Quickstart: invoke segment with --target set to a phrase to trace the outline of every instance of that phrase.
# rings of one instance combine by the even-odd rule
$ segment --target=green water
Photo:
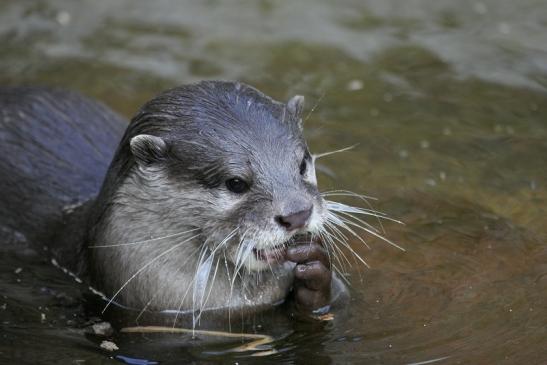
[[[322,152],[357,144],[355,149],[320,160],[320,183],[322,190],[345,189],[377,197],[374,206],[406,224],[383,224],[387,237],[406,248],[404,253],[375,238],[365,236],[371,251],[355,239],[352,245],[372,267],[351,266],[352,298],[347,315],[331,324],[283,323],[277,327],[265,317],[256,332],[276,335],[275,354],[258,359],[270,363],[371,363],[404,364],[426,362],[444,364],[539,364],[547,362],[547,108],[547,3],[543,1],[338,1],[162,1],[29,1],[0,2],[0,83],[5,84],[48,84],[74,89],[101,100],[128,118],[147,100],[165,88],[202,79],[240,79],[283,101],[296,93],[306,95],[309,115],[304,126],[313,152]],[[3,251],[0,268],[0,359],[6,363],[15,358],[32,363],[117,363],[113,356],[119,355],[170,363],[258,362],[252,352],[233,354],[178,336],[117,335],[113,339],[121,349],[113,353],[102,352],[95,338],[86,337],[80,329],[88,318],[84,312],[79,285],[33,252]]]

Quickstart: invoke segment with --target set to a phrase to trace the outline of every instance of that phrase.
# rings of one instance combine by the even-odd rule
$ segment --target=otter
[[[168,90],[146,103],[129,123],[101,104],[72,92],[42,88],[5,88],[0,91],[0,162],[1,180],[0,217],[4,240],[17,244],[45,244],[62,264],[84,276],[108,298],[105,309],[114,304],[143,311],[170,311],[191,314],[196,325],[202,313],[249,312],[260,311],[291,299],[300,313],[323,313],[335,299],[347,295],[347,289],[331,268],[332,235],[326,232],[325,226],[333,215],[318,189],[313,157],[303,137],[302,112],[305,98],[297,95],[285,103],[276,101],[250,86],[239,82],[204,81]]]

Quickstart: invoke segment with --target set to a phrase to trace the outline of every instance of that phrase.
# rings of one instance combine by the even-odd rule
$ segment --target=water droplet
[[[356,80],[352,80],[346,85],[347,90],[352,91],[357,91],[362,89],[364,85],[362,81],[360,80],[354,79]]]
[[[70,24],[71,20],[71,14],[66,11],[59,11],[56,16],[56,20],[58,24],[62,26],[66,26]]]

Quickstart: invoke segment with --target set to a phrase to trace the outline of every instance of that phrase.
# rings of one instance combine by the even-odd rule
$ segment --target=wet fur
[[[314,211],[311,224],[318,225],[322,212],[322,199],[317,188],[314,173],[303,179],[298,172],[300,163],[307,150],[301,131],[299,110],[273,100],[247,85],[228,82],[203,82],[168,91],[145,105],[133,120],[121,142],[94,209],[95,214],[88,241],[95,245],[110,245],[114,247],[93,249],[91,259],[96,284],[125,305],[152,310],[173,309],[197,311],[213,308],[254,309],[280,302],[286,297],[293,281],[291,263],[264,270],[254,270],[248,267],[252,248],[267,248],[287,241],[294,233],[289,234],[274,221],[275,216],[298,212],[313,203]],[[224,182],[233,175],[252,181],[252,189],[239,197],[226,189]],[[179,237],[135,245],[115,245],[192,230],[197,229]],[[133,143],[133,138],[143,135],[158,137]],[[218,248],[219,243],[235,230],[234,237]],[[181,244],[168,254],[163,254],[177,244]],[[145,266],[155,262],[150,270]]]
[[[0,87],[0,205],[0,231],[1,243],[19,246],[33,245],[42,248],[45,244],[65,258],[64,263],[81,272],[85,270],[85,258],[80,254],[88,208],[84,203],[97,196],[112,157],[127,124],[122,118],[100,103],[88,99],[76,93],[57,89],[33,87]],[[71,220],[78,228],[69,230],[69,234],[61,234]]]
[[[0,203],[1,230],[5,242],[31,242],[51,246],[63,264],[83,274],[90,274],[94,285],[115,302],[143,311],[175,310],[193,315],[195,326],[203,310],[255,311],[277,304],[286,298],[294,281],[294,262],[261,268],[251,250],[287,246],[295,233],[283,230],[274,218],[279,215],[288,215],[313,206],[313,213],[304,230],[323,240],[334,270],[339,271],[352,264],[341,249],[348,251],[364,262],[347,244],[347,236],[359,237],[355,228],[380,236],[375,229],[355,215],[368,215],[384,219],[385,215],[373,210],[353,207],[325,200],[317,188],[313,161],[327,154],[311,156],[302,135],[302,97],[294,97],[286,104],[275,101],[249,86],[232,82],[203,82],[169,90],[143,106],[122,135],[124,121],[100,104],[73,93],[39,88],[11,88],[0,91],[1,121],[0,146],[3,158],[0,162],[2,199]],[[225,180],[236,175],[251,182],[251,190],[239,196],[226,189]],[[345,291],[335,274],[332,282],[333,296]],[[351,192],[334,191],[323,196],[342,195],[367,199]],[[308,167],[303,175],[298,172],[304,158]],[[100,190],[99,184],[106,171],[106,177]]]

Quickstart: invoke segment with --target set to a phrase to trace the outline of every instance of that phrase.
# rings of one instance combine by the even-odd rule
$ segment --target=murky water
[[[538,0],[512,1],[309,1],[287,2],[275,1],[211,0],[202,2],[106,0],[81,2],[59,1],[5,1],[0,4],[0,83],[60,85],[98,98],[128,117],[146,100],[167,87],[202,79],[241,79],[282,100],[297,92],[307,96],[310,114],[305,123],[312,151],[321,152],[359,143],[355,149],[322,160],[320,182],[323,189],[346,189],[379,197],[374,206],[407,224],[383,224],[388,237],[406,248],[405,253],[368,236],[371,251],[355,240],[352,244],[372,267],[351,266],[352,299],[346,314],[329,324],[273,320],[267,315],[253,319],[255,332],[274,336],[273,353],[259,360],[274,363],[338,363],[541,364],[547,362],[547,69],[547,2]],[[229,344],[214,345],[182,335],[114,335],[113,340],[121,349],[112,353],[99,349],[100,340],[84,334],[82,328],[90,318],[83,308],[82,286],[51,265],[41,254],[3,243],[0,271],[0,360],[57,363],[117,363],[134,358],[164,363],[213,362],[255,362],[254,352],[228,353]]]

